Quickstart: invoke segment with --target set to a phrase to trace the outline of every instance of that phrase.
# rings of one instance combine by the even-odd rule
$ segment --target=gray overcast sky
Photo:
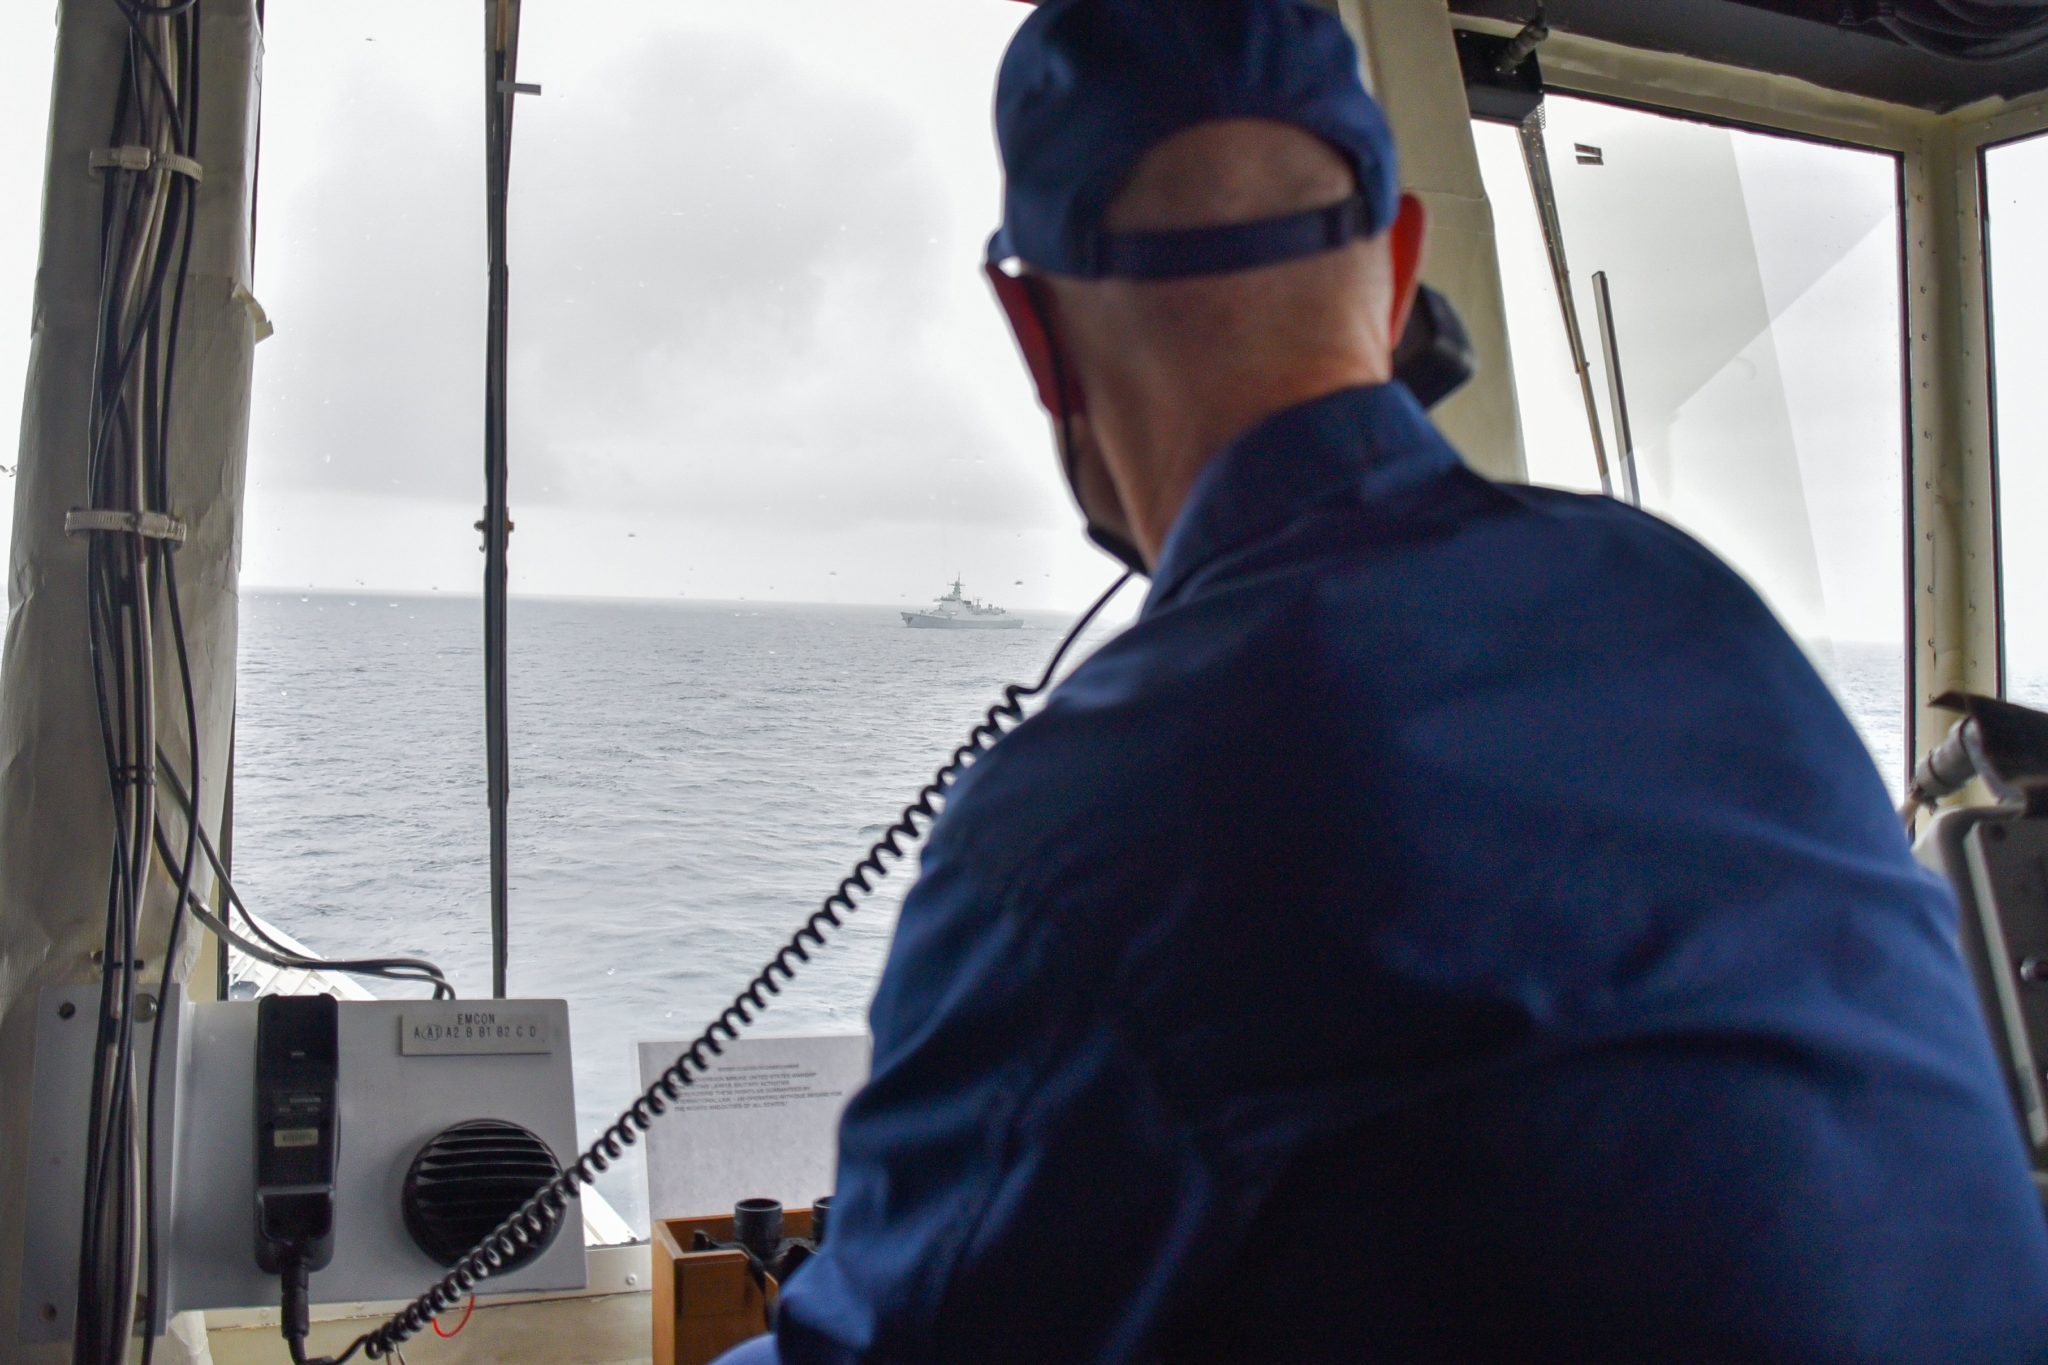
[[[601,10],[544,1],[526,5],[521,75],[546,87],[518,109],[512,208],[512,420],[513,590],[525,592],[894,602],[934,596],[957,569],[975,591],[1014,606],[1075,606],[1114,573],[1078,536],[1041,419],[977,266],[1000,192],[988,113],[996,60],[1026,8],[1009,0],[609,3]],[[479,10],[452,0],[283,1],[269,8],[257,292],[277,329],[258,349],[244,583],[476,590],[483,287]],[[48,59],[48,16],[12,15],[29,39],[0,49],[11,194],[0,222],[0,316],[27,317]],[[20,333],[0,351],[7,421],[19,409]]]
[[[884,601],[930,596],[957,568],[975,589],[1017,606],[1071,604],[1095,590],[1107,566],[1078,540],[1039,419],[976,267],[999,195],[987,113],[996,59],[1025,8],[1005,0],[924,0],[880,6],[798,0],[743,6],[701,2],[605,6],[527,5],[521,75],[546,87],[518,109],[513,188],[512,445],[515,591]],[[252,582],[474,587],[482,296],[478,17],[472,4],[276,5],[267,59],[263,227],[257,281],[279,331],[260,351],[246,576]]]
[[[520,105],[512,193],[514,590],[527,592],[896,602],[931,595],[958,569],[973,589],[1015,606],[1077,606],[1112,572],[1081,540],[1020,369],[976,268],[999,194],[987,109],[998,54],[1026,10],[1011,0],[612,0],[603,7],[528,0],[521,75],[546,87]],[[253,585],[476,590],[483,284],[479,15],[467,0],[278,0],[269,8],[258,291],[278,330],[259,350],[243,578]],[[1552,131],[1577,273],[1612,271],[1641,412],[1651,499],[1730,555],[1802,632],[1879,639],[1898,630],[1896,407],[1870,398],[1892,365],[1887,324],[1891,234],[1861,206],[1888,200],[1881,160],[1678,124],[1646,134],[1642,115],[1558,104]],[[0,424],[14,425],[26,342],[48,74],[49,9],[17,4],[0,24],[0,320]],[[1584,485],[1591,471],[1520,169],[1494,137],[1487,161],[1517,315],[1517,366],[1536,477]],[[2006,385],[2008,462],[2044,432],[2042,385]],[[2000,311],[2006,373],[2048,365],[2048,340]],[[1732,279],[1713,341],[1681,304],[1689,281]],[[2019,629],[2048,644],[2048,596],[2008,592]],[[2039,264],[2002,255],[2000,291],[2038,293]],[[2013,162],[2006,222],[2048,194]],[[1605,143],[1606,168],[1576,167],[1571,140]]]

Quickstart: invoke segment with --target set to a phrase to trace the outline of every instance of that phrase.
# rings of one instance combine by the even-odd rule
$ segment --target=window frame
[[[1904,686],[1899,700],[1904,738],[1904,770],[1894,775],[1902,791],[1909,782],[1920,747],[1916,724],[1920,653],[1916,645],[1919,611],[1915,585],[1916,511],[1913,482],[1916,461],[1914,396],[1914,336],[1910,302],[1913,243],[1909,209],[1908,146],[1898,145],[1901,139],[1856,135],[1833,123],[1798,114],[1775,123],[1721,105],[1709,98],[1686,101],[1660,85],[1655,93],[1599,81],[1573,85],[1570,75],[1559,81],[1546,72],[1542,87],[1545,98],[1554,95],[1708,125],[1809,143],[1814,145],[1884,155],[1893,161],[1898,234],[1900,334],[1900,493],[1901,603]],[[2000,692],[2003,688],[2002,597],[1997,627]],[[1517,126],[1507,118],[1475,115],[1472,121]],[[1995,539],[1998,522],[1995,506],[1991,523]],[[1636,53],[1640,57],[1658,61],[1658,54]]]
[[[1903,166],[1909,435],[1908,518],[1911,629],[1908,759],[1932,749],[1951,728],[1954,716],[1929,704],[1928,695],[1954,687],[1990,692],[1999,686],[2002,635],[1988,367],[1984,362],[1986,281],[1982,248],[1982,147],[2048,129],[2048,91],[1948,112],[1934,112],[1832,91],[1797,80],[1672,54],[1644,51],[1558,31],[1540,49],[1549,89],[1899,153]],[[1506,37],[1518,30],[1514,23],[1460,15],[1459,27]]]

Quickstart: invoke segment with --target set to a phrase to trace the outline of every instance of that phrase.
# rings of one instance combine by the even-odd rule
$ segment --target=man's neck
[[[1347,364],[1294,373],[1258,386],[1237,385],[1228,393],[1210,393],[1190,400],[1187,395],[1202,393],[1198,385],[1181,388],[1181,403],[1151,402],[1127,423],[1132,439],[1113,442],[1106,457],[1134,537],[1148,563],[1156,565],[1165,542],[1200,475],[1241,436],[1275,414],[1343,389],[1385,382],[1389,376],[1366,364]]]

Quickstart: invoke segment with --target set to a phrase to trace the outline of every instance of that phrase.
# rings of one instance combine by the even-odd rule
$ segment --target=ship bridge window
[[[1988,148],[1983,158],[1992,327],[2000,548],[2004,691],[2011,699],[2031,706],[2048,706],[2048,540],[2039,533],[2043,511],[2048,508],[2048,389],[2040,380],[2048,370],[2048,266],[2041,247],[2048,239],[2048,134]]]
[[[1802,642],[1858,727],[1887,781],[1902,788],[1906,775],[1907,609],[1899,164],[1890,153],[1823,144],[1554,94],[1545,100],[1543,143],[1610,486],[1696,535],[1743,573]],[[1596,492],[1603,484],[1518,129],[1483,122],[1475,126],[1488,195],[1494,207],[1518,395],[1532,480]],[[1613,376],[1620,369],[1627,438],[1617,427]]]
[[[1078,536],[1047,430],[978,266],[1000,192],[988,118],[999,53],[1029,9],[1006,0],[767,1],[619,0],[596,23],[582,6],[526,6],[518,75],[543,88],[517,105],[510,210],[510,991],[570,1000],[585,1139],[637,1090],[633,1043],[693,1037],[836,883],[1010,680],[1035,677],[1066,625],[1117,573]],[[400,0],[269,8],[259,284],[278,331],[258,349],[237,750],[235,869],[252,907],[322,954],[406,951],[438,959],[465,995],[488,993],[490,957],[478,553],[485,240],[475,12]],[[907,869],[763,1017],[763,1033],[861,1030]],[[613,1167],[600,1191],[645,1235],[644,1180],[631,1162]]]

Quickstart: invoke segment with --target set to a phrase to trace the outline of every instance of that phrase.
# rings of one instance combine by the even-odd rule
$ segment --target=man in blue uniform
[[[1867,753],[1799,649],[1737,575],[1676,529],[1608,500],[1493,484],[1469,472],[1390,373],[1422,250],[1422,212],[1398,193],[1390,139],[1336,19],[1297,0],[1054,0],[1025,22],[1002,68],[996,107],[1008,189],[991,262],[1093,534],[1152,576],[1143,615],[962,781],[933,833],[873,1007],[874,1077],[846,1112],[832,1241],[787,1287],[776,1332],[737,1356],[792,1365],[1227,1361],[2022,1361],[2048,1358],[2048,1239],[1939,885],[1914,867]]]

